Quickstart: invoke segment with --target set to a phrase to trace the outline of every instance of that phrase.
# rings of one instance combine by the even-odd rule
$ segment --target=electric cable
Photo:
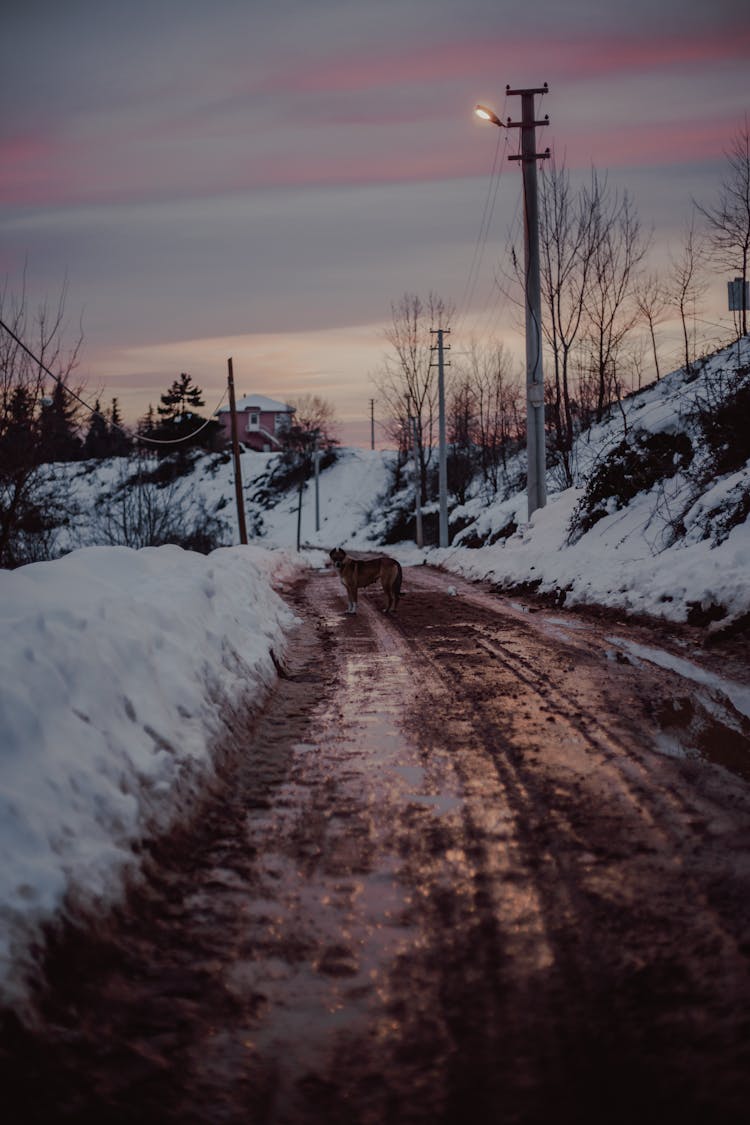
[[[71,388],[67,386],[64,380],[49,369],[38,356],[31,351],[16,334],[13,330],[0,319],[0,326],[31,359],[35,364],[51,378],[59,384],[62,389],[92,414],[106,420],[101,411],[95,409]],[[210,424],[224,401],[228,392],[227,388],[207,421],[201,426],[184,437],[173,439],[159,439],[150,437],[137,431],[133,432],[116,423],[108,423],[114,428],[118,430],[126,437],[156,445],[176,445],[192,439]]]
[[[466,314],[473,297],[479,277],[479,274],[496,203],[508,141],[507,131],[502,135],[498,135],[479,229],[466,281],[454,325],[454,330]],[[505,115],[507,94],[503,103],[502,115]],[[501,145],[503,149],[502,158],[500,153]]]

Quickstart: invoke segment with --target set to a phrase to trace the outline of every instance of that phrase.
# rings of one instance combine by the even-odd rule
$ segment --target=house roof
[[[279,413],[294,413],[295,408],[282,402],[274,400],[264,395],[253,394],[244,396],[236,401],[236,410],[240,412],[254,409],[262,412]],[[217,413],[226,412],[230,410],[228,405],[223,405],[217,411]]]

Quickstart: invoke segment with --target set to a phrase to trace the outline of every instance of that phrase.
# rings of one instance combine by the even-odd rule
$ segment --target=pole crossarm
[[[547,159],[551,157],[551,152],[548,147],[543,153],[533,153],[528,155],[522,154],[509,155],[507,160],[521,162],[534,161],[542,159]]]
[[[548,83],[545,82],[542,87],[522,89],[511,89],[510,85],[506,85],[506,96],[522,95],[529,94],[538,94],[543,95],[548,93],[549,91]]]
[[[550,125],[549,115],[545,115],[545,118],[541,120],[534,120],[528,123],[521,121],[514,122],[508,117],[505,128],[543,127]]]

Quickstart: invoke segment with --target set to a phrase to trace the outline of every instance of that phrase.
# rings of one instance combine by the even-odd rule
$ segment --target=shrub
[[[598,466],[587,481],[584,493],[573,513],[568,531],[568,542],[575,542],[611,511],[623,508],[638,494],[648,490],[660,480],[671,477],[691,463],[694,448],[686,434],[663,432],[650,434],[640,431],[621,441]]]
[[[717,404],[711,409],[701,410],[698,419],[703,439],[712,456],[712,463],[716,472],[720,474],[731,473],[744,466],[750,457],[750,381],[741,385],[723,401]]]

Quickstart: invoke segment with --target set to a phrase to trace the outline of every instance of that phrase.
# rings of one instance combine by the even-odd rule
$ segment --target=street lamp
[[[503,123],[495,113],[489,108],[480,104],[475,106],[474,113],[483,120],[489,121],[498,126],[503,127]]]
[[[476,105],[475,112],[478,117],[500,127],[521,129],[521,155],[508,157],[522,162],[525,228],[524,237],[525,261],[526,349],[527,425],[527,482],[528,516],[546,504],[546,458],[544,416],[544,384],[543,379],[537,181],[536,161],[550,156],[549,149],[537,154],[535,126],[549,124],[548,116],[542,121],[534,120],[534,96],[549,91],[546,82],[542,88],[519,90],[506,89],[506,95],[520,95],[522,99],[522,121],[503,123],[493,110],[483,105]]]

